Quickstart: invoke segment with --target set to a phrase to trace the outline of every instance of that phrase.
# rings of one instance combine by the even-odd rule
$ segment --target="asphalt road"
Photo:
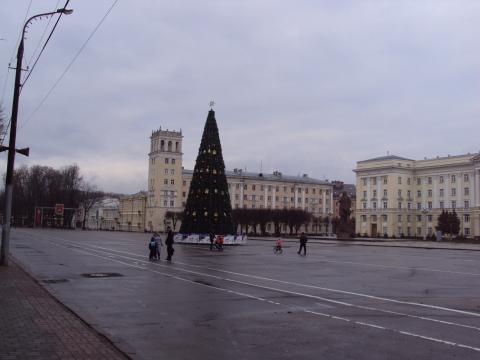
[[[222,252],[211,252],[206,246],[176,245],[172,264],[164,261],[166,250],[162,248],[162,262],[148,262],[148,234],[109,232],[12,229],[11,250],[14,256],[61,301],[134,358],[143,359],[356,359],[480,359],[480,252],[418,249],[330,244],[308,244],[307,256],[298,256],[296,245],[287,244],[283,255],[275,255],[269,242],[249,241],[246,246],[228,247]]]

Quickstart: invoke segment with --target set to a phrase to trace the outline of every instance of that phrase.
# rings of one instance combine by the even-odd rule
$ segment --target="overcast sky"
[[[130,193],[146,188],[150,131],[160,128],[182,129],[184,137],[184,168],[193,168],[210,102],[214,100],[226,169],[245,168],[249,171],[279,171],[291,175],[307,173],[314,178],[354,182],[353,169],[358,161],[390,153],[415,159],[479,151],[480,109],[480,0],[376,0],[310,0],[202,1],[120,0],[41,107],[32,114],[114,2],[110,0],[70,0],[73,15],[62,17],[53,36],[21,94],[17,147],[31,147],[31,158],[17,157],[16,167],[26,163],[57,167],[77,163],[86,178],[103,190]],[[0,13],[0,98],[6,117],[10,115],[13,90],[14,70],[7,71],[9,61],[15,64],[16,43],[30,3],[28,16],[52,10],[66,0],[1,0]],[[48,21],[44,19],[32,24],[27,35],[24,66],[28,65]],[[5,172],[6,156],[4,152],[0,157],[0,171]]]

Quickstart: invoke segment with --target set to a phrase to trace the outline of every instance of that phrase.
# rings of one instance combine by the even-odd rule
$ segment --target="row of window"
[[[277,206],[274,207],[276,209],[296,209],[294,208],[301,209],[314,213],[317,211],[317,208],[313,206],[312,207],[304,206],[305,207],[300,206],[294,207],[296,206],[289,206],[291,207],[275,205]],[[239,209],[237,208],[242,208],[246,209],[248,208],[254,209],[259,208],[257,209],[262,209],[267,208],[265,209],[270,209],[274,208],[271,205],[263,206],[265,205],[261,204],[258,206],[255,204],[251,204],[249,208],[246,204],[244,204],[241,207],[239,203],[235,203],[234,208]],[[324,213],[326,214],[330,212],[330,208],[326,208]],[[322,212],[322,208],[319,208],[319,211]]]
[[[251,184],[251,189],[252,191],[256,191],[258,186],[260,191],[265,191],[266,188],[268,192],[274,191],[273,190],[274,186],[270,185],[263,185]],[[240,189],[241,184],[236,182],[235,187],[236,189]],[[296,190],[298,193],[302,193],[302,188],[298,187],[297,186]],[[309,194],[310,189],[308,188],[304,188],[304,190],[305,194]],[[316,194],[317,189],[316,188],[312,188],[311,190],[312,194]],[[280,186],[275,186],[275,190],[276,192],[280,192]],[[295,193],[295,187],[290,187],[290,191],[291,193]],[[248,186],[247,184],[243,184],[243,188],[244,190],[248,190]],[[331,194],[329,189],[325,189],[325,194],[327,195]],[[283,186],[283,192],[287,192],[288,187],[287,186]],[[318,193],[322,195],[322,189],[318,189]],[[228,183],[228,187],[230,188],[232,184]]]
[[[469,196],[470,192],[468,187],[464,187],[464,196]],[[451,196],[456,196],[457,194],[457,189],[455,188],[451,188]],[[432,197],[433,195],[433,191],[434,190],[431,189],[427,190],[427,197]],[[439,195],[440,197],[444,197],[445,192],[443,188],[439,190]],[[377,197],[377,190],[373,190],[372,193],[372,197],[375,198]],[[402,191],[400,188],[397,192],[398,197],[401,198],[402,196]],[[417,190],[417,197],[422,197],[422,192],[421,190]],[[407,189],[407,198],[411,198],[411,191]],[[367,199],[367,191],[363,191],[363,199]],[[384,190],[383,191],[383,197],[387,197],[388,193],[386,189]]]
[[[167,141],[164,140],[154,140],[151,145],[152,145],[152,151],[158,150],[163,151],[167,151],[172,152],[175,148],[175,152],[179,152],[180,148],[180,144],[177,140],[174,145],[172,141],[165,142]]]
[[[450,202],[450,208],[455,209],[457,208],[457,201],[454,200]],[[470,206],[470,202],[467,200],[465,200],[463,206],[467,210]],[[439,201],[439,208],[444,210],[445,206],[445,202],[443,201]],[[433,204],[430,200],[427,204],[428,209],[433,209]],[[373,200],[372,205],[372,209],[377,209],[377,202]],[[383,205],[383,209],[388,209],[388,202],[384,200]],[[418,202],[417,205],[417,210],[422,210],[422,203]],[[412,209],[412,203],[408,201],[407,206],[408,210]],[[398,202],[398,209],[402,209],[403,208],[403,204],[402,202]],[[363,209],[367,209],[367,202],[363,202]]]
[[[421,222],[423,218],[423,220],[427,220],[430,224],[433,220],[433,216],[429,214],[423,217],[421,216],[423,215],[416,215],[416,220],[417,222]],[[470,214],[463,214],[463,221],[466,223],[470,222]],[[386,214],[382,214],[381,217],[382,222],[386,223],[388,220],[388,215]],[[377,215],[371,215],[371,222],[377,222]],[[361,215],[362,222],[365,223],[367,222],[367,215]],[[411,223],[411,215],[406,215],[406,219],[407,223]],[[397,216],[397,220],[400,224],[402,221],[402,215],[400,214],[398,215]]]
[[[173,158],[165,158],[164,160],[165,164],[175,164],[175,159]],[[157,157],[152,157],[151,160],[151,164],[155,164],[156,162]]]
[[[424,180],[427,184],[431,185],[433,181],[433,179],[430,175],[429,177],[424,178]],[[456,183],[457,177],[454,173],[450,177],[451,183]],[[381,177],[383,184],[388,184],[388,176],[383,176]],[[469,174],[463,174],[464,182],[469,182]],[[421,176],[416,178],[417,185],[421,185],[422,184],[422,180]],[[373,185],[377,185],[377,177],[372,177],[371,180]],[[397,179],[397,184],[401,185],[403,180],[402,181],[403,177],[399,176]],[[439,183],[444,183],[445,179],[445,177],[443,176],[439,176]],[[362,178],[362,182],[365,187],[367,184],[367,178]],[[407,176],[406,181],[407,179],[407,185],[411,185],[411,178]]]

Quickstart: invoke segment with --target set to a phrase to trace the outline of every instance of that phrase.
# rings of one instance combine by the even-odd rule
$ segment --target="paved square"
[[[330,244],[308,244],[306,257],[297,255],[297,243],[287,243],[283,255],[274,255],[271,242],[249,241],[246,246],[228,247],[222,252],[210,252],[208,246],[176,245],[172,264],[165,262],[165,248],[160,262],[149,262],[147,250],[149,234],[109,232],[13,229],[11,245],[13,255],[67,306],[119,346],[134,349],[136,357],[146,359],[405,359],[480,359],[480,251],[435,250]]]

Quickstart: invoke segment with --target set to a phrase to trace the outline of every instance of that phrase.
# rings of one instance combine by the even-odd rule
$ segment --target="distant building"
[[[333,187],[330,182],[314,179],[305,174],[301,176],[295,176],[285,175],[278,171],[273,172],[272,174],[248,172],[237,169],[226,172],[232,209],[241,208],[270,208],[274,209],[291,208],[299,208],[309,211],[315,216],[325,216],[333,212]],[[146,194],[145,217],[144,229],[151,231],[164,231],[166,226],[165,215],[166,211],[183,211],[187,198],[193,171],[182,168],[182,132],[165,130],[160,129],[152,133],[149,157],[148,190]],[[312,231],[314,225],[310,225],[304,230]],[[123,219],[123,209],[129,210],[126,206],[121,207],[122,219]],[[267,227],[267,231],[274,230]]]
[[[119,230],[119,200],[115,198],[104,198],[93,205],[87,213],[85,227],[92,230]]]
[[[373,236],[385,234],[389,236],[424,236],[433,234],[437,225],[437,219],[442,210],[455,211],[458,215],[461,222],[460,232],[467,237],[480,237],[480,154],[466,154],[457,156],[438,157],[433,159],[413,160],[393,155],[385,156],[357,162],[356,172],[357,190],[356,219],[356,232]]]
[[[127,231],[145,231],[146,204],[147,194],[145,191],[141,191],[135,194],[121,197],[119,201],[119,213],[120,217],[119,222],[119,226],[120,230]]]

